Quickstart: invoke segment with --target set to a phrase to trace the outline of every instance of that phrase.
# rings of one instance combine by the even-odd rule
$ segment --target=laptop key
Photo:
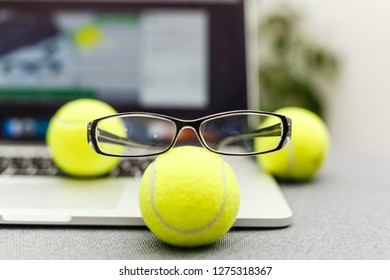
[[[29,176],[34,175],[36,174],[36,170],[31,168],[26,168],[28,169],[15,169],[13,175],[25,175]]]
[[[21,170],[31,169],[32,167],[32,162],[30,158],[17,157],[12,159],[12,163],[11,164],[14,169]]]

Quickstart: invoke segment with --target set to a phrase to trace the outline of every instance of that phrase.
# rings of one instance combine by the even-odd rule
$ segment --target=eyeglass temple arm
[[[154,147],[150,145],[146,145],[135,141],[132,141],[128,139],[109,132],[105,130],[99,129],[98,130],[98,137],[97,135],[98,140],[102,142],[116,144],[126,146],[142,148],[152,148]]]
[[[281,128],[281,124],[277,124],[270,126],[262,128],[261,128],[252,132],[250,132],[242,134],[233,135],[225,138],[216,144],[215,148],[217,149],[219,148],[227,145],[238,140],[243,140],[249,138],[260,137],[264,137],[281,136],[282,132]]]

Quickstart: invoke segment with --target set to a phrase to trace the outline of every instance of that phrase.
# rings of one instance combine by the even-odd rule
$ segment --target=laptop
[[[109,175],[91,179],[79,179],[65,175],[53,163],[45,143],[45,133],[51,117],[65,103],[80,98],[94,98],[109,103],[119,112],[142,111],[159,113],[186,119],[194,118],[225,111],[244,109],[256,109],[258,105],[256,39],[257,28],[256,15],[256,1],[241,0],[197,1],[174,0],[168,1],[105,0],[19,1],[0,1],[0,224],[144,226],[138,203],[138,191],[143,172],[153,159],[124,160]],[[292,213],[275,179],[262,171],[253,157],[232,157],[223,157],[233,168],[241,188],[241,205],[234,227],[285,227],[291,223]]]

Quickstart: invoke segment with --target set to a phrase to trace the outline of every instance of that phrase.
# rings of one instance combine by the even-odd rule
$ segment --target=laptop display
[[[7,1],[1,1],[0,9],[0,140],[30,140],[43,141],[49,119],[60,106],[71,100],[79,98],[95,98],[107,102],[120,112],[133,111],[144,111],[162,113],[184,118],[191,118],[228,110],[246,109],[247,105],[243,1]]]

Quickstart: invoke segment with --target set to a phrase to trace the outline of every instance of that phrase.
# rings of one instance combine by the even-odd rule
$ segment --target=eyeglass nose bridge
[[[177,123],[177,131],[174,139],[171,145],[171,147],[174,147],[179,139],[181,134],[184,130],[192,130],[196,136],[199,142],[204,148],[208,148],[205,144],[200,134],[200,128],[201,122],[195,121],[182,121]]]

